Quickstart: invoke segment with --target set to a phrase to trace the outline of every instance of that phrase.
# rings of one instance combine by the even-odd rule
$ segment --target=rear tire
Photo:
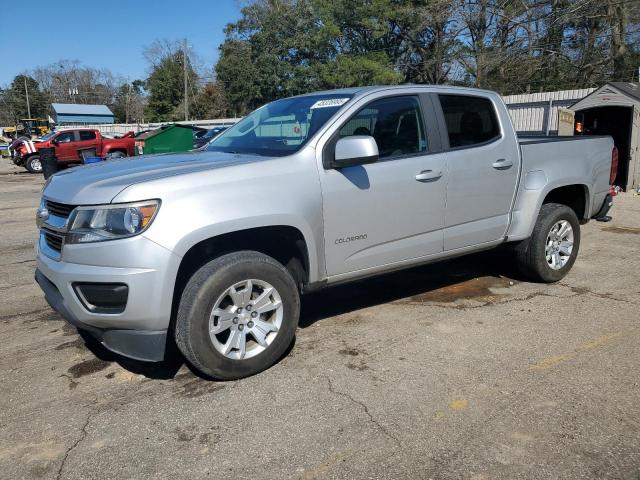
[[[221,256],[207,263],[193,274],[182,293],[176,321],[175,336],[177,346],[189,362],[199,371],[210,377],[226,380],[238,379],[255,374],[269,367],[279,360],[291,344],[297,327],[300,309],[299,293],[294,280],[288,271],[274,259],[256,251],[240,251]],[[237,344],[233,340],[241,337],[245,338]],[[266,302],[263,295],[268,295]]]
[[[109,152],[106,156],[106,160],[111,160],[120,158],[124,158],[126,156],[123,152],[117,151],[113,152]]]
[[[26,159],[24,163],[24,167],[31,173],[42,173],[42,164],[39,155],[32,155]]]
[[[577,257],[580,244],[580,226],[576,214],[572,209],[565,205],[553,203],[543,204],[540,211],[531,237],[517,245],[515,249],[517,263],[520,270],[528,279],[538,282],[551,283],[556,282],[564,278],[571,269]]]

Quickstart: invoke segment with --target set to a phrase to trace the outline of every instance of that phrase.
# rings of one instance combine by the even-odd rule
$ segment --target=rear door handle
[[[493,168],[501,170],[503,169],[507,169],[513,166],[513,162],[511,160],[505,159],[500,159],[496,161],[492,164]]]
[[[427,170],[423,170],[418,174],[415,177],[416,180],[422,182],[434,181],[442,177],[442,171]]]

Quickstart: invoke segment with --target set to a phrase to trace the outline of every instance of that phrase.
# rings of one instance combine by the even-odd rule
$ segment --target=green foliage
[[[112,106],[112,110],[114,114],[116,123],[129,123],[142,122],[144,117],[144,100],[143,93],[145,82],[141,80],[136,80],[132,82],[123,84],[117,89],[114,102]]]
[[[193,100],[192,105],[190,110],[193,117],[200,119],[212,119],[225,117],[227,113],[227,105],[224,95],[218,86],[212,83],[209,83],[204,86]]]
[[[183,105],[184,95],[184,56],[178,44],[157,42],[145,50],[145,55],[152,64],[152,71],[146,82],[146,89],[149,93],[147,105],[145,109],[145,120],[152,122],[175,120],[184,120],[184,109]],[[189,86],[197,84],[198,77],[187,55],[187,75]]]
[[[318,68],[318,76],[323,88],[335,88],[352,87],[366,85],[382,85],[397,84],[403,82],[403,75],[389,67],[391,64],[386,54],[381,51],[362,55],[339,54],[333,62],[320,64]]]
[[[6,99],[7,108],[10,118],[10,123],[14,123],[20,119],[28,117],[28,112],[25,88],[25,78],[27,85],[31,115],[32,118],[46,118],[48,111],[47,99],[40,89],[38,82],[30,76],[21,75],[17,75],[14,79],[4,95]]]
[[[333,2],[324,2],[317,0],[266,0],[253,3],[242,9],[242,17],[238,22],[228,25],[226,31],[227,38],[220,48],[220,58],[216,67],[217,79],[226,96],[230,115],[241,115],[258,106],[274,99],[321,89],[370,84],[393,84],[401,82],[404,77],[395,70],[384,51],[371,51],[383,45],[387,30],[379,19],[390,2],[380,0],[365,2],[350,0],[337,0]]]

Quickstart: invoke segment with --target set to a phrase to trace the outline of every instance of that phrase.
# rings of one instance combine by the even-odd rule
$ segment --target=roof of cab
[[[434,85],[412,84],[402,84],[398,85],[383,85],[356,87],[310,92],[299,96],[326,95],[330,95],[343,94],[353,96],[360,96],[364,94],[379,91],[412,88],[428,90],[443,88],[454,90],[458,90],[461,92],[473,92],[496,93],[492,91],[475,88],[455,86],[445,85]]]

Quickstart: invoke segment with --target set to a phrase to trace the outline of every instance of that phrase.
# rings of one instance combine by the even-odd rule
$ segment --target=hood
[[[270,157],[213,152],[190,152],[178,154],[165,154],[129,157],[70,168],[57,173],[50,178],[43,192],[48,199],[62,203],[74,205],[86,205],[108,203],[120,192],[129,186],[157,179],[218,169],[252,162],[268,160]]]

